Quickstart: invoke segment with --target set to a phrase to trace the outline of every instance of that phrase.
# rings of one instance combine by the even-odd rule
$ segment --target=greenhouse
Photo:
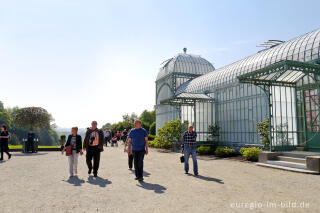
[[[266,48],[253,55],[216,70],[211,63],[197,55],[187,54],[187,50],[168,60],[163,63],[156,80],[156,125],[157,129],[168,121],[180,118],[182,122],[187,121],[194,126],[198,134],[198,142],[208,142],[208,126],[217,124],[220,128],[218,141],[222,144],[236,148],[248,145],[262,144],[256,126],[267,119],[269,123],[270,150],[293,150],[300,146],[309,151],[320,151],[320,130],[319,107],[320,85],[320,29],[319,29],[287,41],[270,40],[262,45]]]

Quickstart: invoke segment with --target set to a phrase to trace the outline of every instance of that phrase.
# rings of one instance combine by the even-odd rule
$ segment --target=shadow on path
[[[149,177],[151,174],[145,171],[143,171],[143,176],[145,177]],[[129,170],[134,174],[135,174],[135,170],[133,169],[134,170]]]
[[[13,158],[15,156],[34,156],[45,155],[49,153],[14,153],[12,154]]]
[[[156,193],[160,194],[165,193],[163,192],[167,189],[165,187],[158,184],[153,184],[142,181],[138,183],[140,183],[141,184],[136,186],[143,188],[147,190],[152,190]]]
[[[72,177],[71,177],[66,181],[64,179],[64,181],[69,183],[69,184],[73,184],[75,186],[80,186],[84,183],[86,182],[82,179],[80,179],[76,176]]]
[[[196,176],[193,176],[196,178],[207,181],[212,182],[216,182],[220,184],[224,184],[224,182],[220,179],[209,177],[204,176],[200,175]]]
[[[113,183],[107,179],[104,179],[100,177],[96,177],[90,176],[89,175],[88,180],[87,182],[93,185],[97,185],[101,187],[106,187],[106,185]]]

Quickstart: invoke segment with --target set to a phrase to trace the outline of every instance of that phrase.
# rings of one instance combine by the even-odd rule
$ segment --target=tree
[[[269,127],[269,119],[267,119],[257,125],[258,133],[260,136],[261,140],[264,145],[264,148],[268,148],[270,145],[270,141],[269,136],[270,132]]]
[[[132,115],[126,114],[121,117],[123,117],[123,121],[130,122],[134,123],[133,122],[139,117],[134,113],[131,113],[131,114]]]
[[[28,108],[24,108],[18,109],[14,118],[14,122],[17,127],[24,127],[41,128],[50,127],[50,122],[52,119],[51,115],[44,109],[40,107],[26,107]]]
[[[9,129],[11,128],[12,120],[12,119],[9,113],[4,109],[3,111],[0,111],[0,125],[5,124]]]
[[[121,122],[119,122],[111,125],[110,128],[111,130],[118,131],[123,131],[124,129],[129,130],[133,128],[134,127],[133,122],[123,121]]]
[[[4,110],[4,106],[3,102],[0,101],[0,111],[3,111]]]
[[[151,135],[156,135],[156,122],[154,122],[150,125],[149,132]]]
[[[208,140],[211,141],[216,141],[216,139],[219,135],[219,133],[220,127],[216,124],[212,125],[209,125],[208,129],[209,135]]]
[[[106,123],[106,124],[102,126],[102,128],[103,130],[108,129],[109,131],[111,127],[111,123]]]
[[[150,126],[155,120],[155,110],[152,111],[144,110],[140,116],[139,115],[139,119],[140,119],[142,123],[142,127],[146,129],[148,131],[150,131]]]
[[[180,121],[179,117],[178,119],[170,121],[166,123],[160,128],[159,128],[156,136],[154,142],[158,148],[167,148],[165,149],[172,148],[172,147],[174,143],[178,143],[181,137],[182,133],[182,126],[180,122]]]

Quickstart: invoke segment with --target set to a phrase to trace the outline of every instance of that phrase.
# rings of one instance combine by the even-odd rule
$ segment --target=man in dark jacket
[[[91,174],[93,168],[93,173],[96,178],[98,176],[97,175],[99,167],[100,158],[100,154],[103,150],[104,136],[103,131],[97,128],[97,122],[92,120],[91,127],[92,128],[88,128],[85,137],[83,147],[84,150],[86,150],[86,160],[88,168],[88,174]],[[93,160],[93,167],[92,164],[92,158]]]
[[[34,152],[33,153],[35,152],[34,147],[35,133],[34,135],[33,130],[31,127],[27,136],[27,152],[30,151]]]

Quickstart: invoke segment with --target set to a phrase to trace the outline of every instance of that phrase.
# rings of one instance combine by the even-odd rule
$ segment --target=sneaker
[[[136,177],[135,180],[138,180],[140,178]]]
[[[194,173],[195,177],[196,176],[200,175],[198,173]]]
[[[91,174],[92,170],[93,169],[89,169],[88,172],[89,176]]]
[[[189,174],[186,170],[185,174]]]
[[[97,177],[97,173],[94,173],[94,177]]]
[[[139,180],[140,182],[144,180],[144,179],[145,178],[142,177],[138,178],[138,182]]]

